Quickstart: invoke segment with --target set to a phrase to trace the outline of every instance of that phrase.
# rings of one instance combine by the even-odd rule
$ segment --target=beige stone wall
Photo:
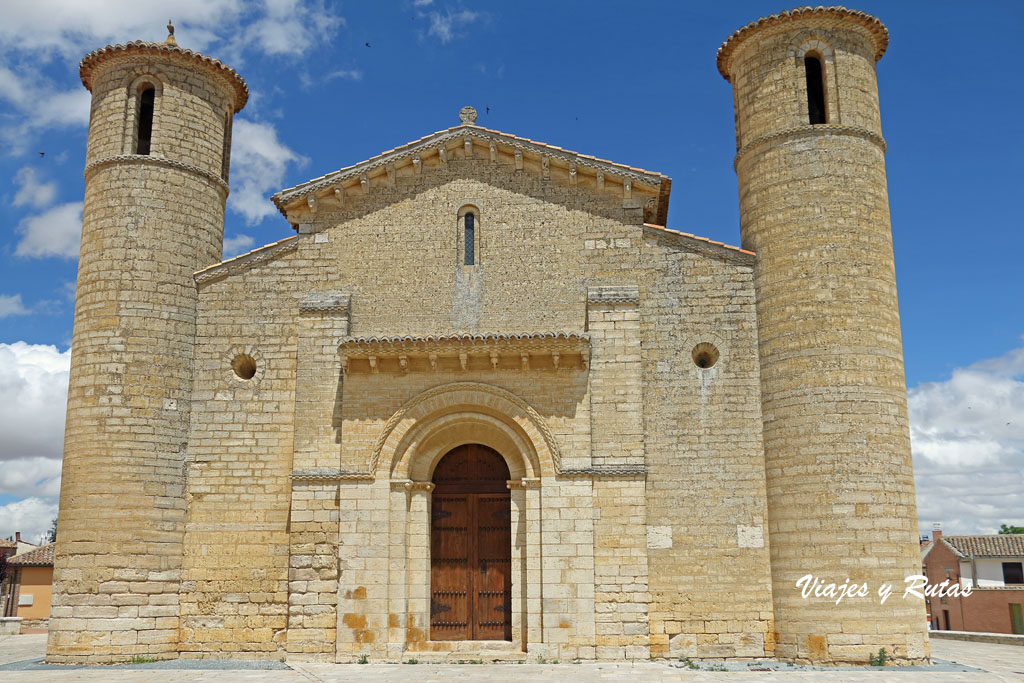
[[[214,70],[197,69],[191,60],[171,58],[165,55],[146,59],[134,54],[109,56],[97,70],[92,83],[91,123],[87,143],[86,164],[118,155],[133,154],[137,123],[137,93],[143,83],[156,86],[151,154],[195,166],[216,176],[222,175],[226,116],[233,112],[235,91],[226,80]],[[219,252],[213,260],[201,260],[197,268],[219,261]]]
[[[594,520],[593,561],[595,644],[594,656],[600,660],[641,660],[650,658],[649,591],[649,562],[646,547],[646,526],[648,522],[644,477],[601,479],[593,483],[592,516]],[[564,584],[583,584],[581,575],[567,574],[560,578]],[[571,506],[563,515],[570,510],[582,517],[587,514],[587,506]],[[576,611],[581,615],[587,613],[581,604]]]
[[[285,646],[284,631],[288,625],[289,519],[292,494],[290,479],[294,441],[298,301],[281,301],[281,283],[294,273],[286,261],[274,261],[237,279],[236,288],[222,297],[201,296],[198,310],[192,416],[187,465],[189,492],[181,593],[181,652],[190,653],[246,652],[249,657],[279,657]],[[249,381],[239,378],[232,369],[232,360],[239,355],[248,355],[256,362],[257,372]]]
[[[751,595],[733,606],[735,571],[767,577],[765,546],[737,551],[737,524],[761,529],[764,507],[749,262],[724,259],[722,250],[645,238],[640,201],[628,205],[586,187],[573,188],[483,160],[460,159],[461,147],[446,164],[335,203],[318,203],[315,223],[261,262],[202,284],[192,453],[197,459],[189,480],[211,486],[191,501],[186,576],[205,576],[210,587],[231,578],[235,593],[277,600],[193,550],[193,527],[197,520],[234,506],[248,517],[266,509],[267,501],[239,495],[251,480],[206,479],[225,462],[247,474],[240,461],[262,461],[280,484],[287,469],[376,473],[378,482],[299,479],[292,482],[290,591],[286,651],[307,658],[400,658],[403,651],[438,652],[438,644],[429,644],[427,552],[429,491],[403,488],[413,465],[429,480],[429,463],[372,462],[375,445],[392,414],[430,388],[468,382],[500,387],[535,409],[558,446],[560,463],[539,458],[540,486],[517,492],[523,609],[514,620],[517,644],[537,657],[629,659],[649,657],[651,624],[656,622],[662,646],[655,656],[669,656],[668,639],[686,630],[724,656],[751,656],[753,645],[737,646],[741,630],[753,622],[760,655],[767,626],[765,582],[752,581]],[[524,369],[516,357],[469,357],[466,369],[445,356],[432,369],[419,357],[401,369],[396,358],[381,358],[373,370],[359,359],[342,376],[335,346],[342,337],[467,332],[535,332],[550,329],[589,333],[589,366],[572,354],[556,368],[552,356],[534,353]],[[700,411],[739,403],[740,416],[708,414],[680,437],[676,425],[693,409],[678,401],[708,391],[693,372],[681,392],[675,367],[666,373],[640,353],[642,343],[692,367],[689,351],[674,346],[712,328],[720,345],[734,344],[719,370],[727,377],[704,398]],[[274,417],[254,402],[238,413],[214,397],[239,395],[228,362],[241,349],[258,356],[259,373],[250,386],[260,396],[275,396]],[[648,568],[648,496],[657,503],[657,516],[693,551],[682,561],[663,551],[658,569]],[[736,469],[715,474],[718,490],[696,477],[678,477],[680,449],[707,437],[718,424],[725,430],[703,450],[703,471]],[[478,209],[478,266],[460,264],[458,210],[469,203]],[[222,638],[261,651],[256,632],[182,632],[196,650],[217,650]],[[708,563],[726,563],[713,594],[696,585],[682,597],[678,583]],[[252,552],[269,575],[283,575],[271,537],[233,528],[230,540],[260,536],[266,552]],[[631,476],[557,475],[559,469],[640,467]],[[287,430],[291,424],[293,452],[286,452],[282,433],[274,450],[257,448],[263,430]],[[304,305],[344,300],[344,313],[302,313]],[[211,614],[230,614],[235,609],[223,595],[205,594]],[[750,488],[725,507],[716,506],[715,491]],[[657,445],[647,464],[657,468],[658,482],[644,481],[646,443]],[[649,580],[660,586],[656,619],[648,614]],[[212,536],[194,536],[208,554],[220,546]],[[247,443],[228,437],[239,430],[252,434]],[[468,401],[469,408],[491,402],[487,395]],[[461,438],[453,430],[428,443]],[[329,621],[337,598],[337,632]],[[710,516],[721,539],[706,532]],[[680,275],[676,280],[659,274],[663,268]],[[198,600],[184,593],[184,606]]]
[[[928,656],[916,603],[849,601],[841,607],[802,600],[792,584],[803,573],[881,583],[916,571],[915,522],[900,341],[874,63],[881,33],[867,21],[831,11],[766,23],[733,43],[724,65],[734,86],[743,243],[753,254],[642,223],[665,210],[669,180],[602,164],[468,128],[396,163],[374,163],[308,195],[282,193],[282,207],[300,235],[202,272],[220,257],[230,116],[242,88],[222,69],[170,51],[107,53],[89,68],[93,96],[49,658],[54,661],[120,661],[134,656],[232,656],[334,660],[466,657],[465,647],[429,640],[431,467],[451,446],[481,442],[503,453],[511,472],[513,642],[493,645],[500,655],[550,659],[740,658],[770,656],[831,662],[863,661],[881,646],[905,661]],[[449,341],[442,357],[388,352],[398,342],[367,337],[558,332],[569,337]],[[810,52],[823,59],[828,125],[808,126],[803,57]],[[157,85],[152,154],[135,157],[137,91],[143,82]],[[462,216],[476,215],[475,266],[464,266]]]
[[[640,244],[641,201],[631,209],[584,188],[574,189],[486,161],[460,160],[461,147],[446,165],[345,200],[343,207],[320,206],[312,234],[299,235],[296,246],[246,271],[202,284],[189,473],[190,506],[182,600],[182,651],[222,651],[224,641],[248,651],[270,651],[267,633],[283,626],[276,615],[287,599],[245,573],[291,583],[286,650],[298,656],[334,658],[335,636],[326,613],[334,613],[334,590],[340,598],[338,652],[388,654],[388,641],[414,642],[430,629],[387,603],[398,599],[385,590],[389,557],[363,556],[411,513],[392,506],[385,467],[383,487],[356,482],[328,485],[295,481],[291,486],[291,570],[287,547],[271,529],[274,510],[285,510],[289,472],[320,467],[366,472],[373,445],[389,417],[412,397],[435,385],[472,380],[503,387],[533,406],[544,417],[569,466],[590,465],[590,398],[586,370],[577,363],[554,368],[550,357],[536,356],[525,371],[508,358],[495,370],[485,357],[472,359],[467,372],[448,363],[435,371],[400,372],[393,360],[377,374],[351,372],[340,385],[336,344],[341,335],[438,334],[454,332],[567,330],[580,332],[586,325],[586,285],[592,282],[631,283]],[[478,207],[478,266],[465,268],[459,259],[457,213],[466,203]],[[352,297],[343,327],[331,327],[331,315],[299,312],[310,293],[342,292]],[[231,355],[245,351],[257,358],[258,376],[246,383],[232,377]],[[593,541],[587,541],[588,594],[570,597],[593,607]],[[219,622],[259,599],[256,612],[235,629]],[[268,525],[267,530],[224,525],[227,510],[235,517]],[[246,570],[232,569],[237,547],[247,549]],[[556,602],[545,625],[558,626],[562,602]],[[581,510],[591,526],[589,505]],[[592,630],[583,640],[593,648]],[[548,542],[559,542],[555,528]],[[407,552],[398,542],[393,552]],[[417,586],[408,586],[411,601]]]
[[[873,55],[875,50],[871,32],[849,19],[827,16],[811,19],[800,19],[758,29],[756,38],[742,40],[732,51],[730,61],[736,117],[737,150],[763,137],[795,127],[809,124],[807,90],[804,63],[805,55],[818,56],[822,64],[828,124],[851,126],[881,134],[880,113]]]
[[[772,655],[772,612],[756,326],[753,284],[753,256],[649,228],[646,233],[644,294],[640,308],[644,339],[645,443],[647,467],[647,547],[651,597],[650,612],[652,657],[759,657]],[[701,369],[694,363],[693,350],[699,344],[712,344],[721,355],[713,366]]]
[[[921,603],[891,599],[882,606],[876,595],[836,604],[826,600],[803,599],[794,582],[810,572],[827,582],[867,582],[873,592],[884,582],[900,586],[905,575],[920,573],[903,367],[882,141],[880,135],[874,67],[875,49],[856,20],[833,18],[784,22],[745,40],[734,55],[731,74],[738,110],[738,172],[743,247],[757,251],[756,284],[770,538],[778,654],[782,657],[830,662],[864,662],[882,646],[899,660],[919,660],[927,656]],[[826,60],[829,125],[807,126],[805,79],[799,48],[810,41],[835,58]]]
[[[136,655],[173,656],[178,644],[178,595],[186,504],[183,464],[188,440],[196,300],[193,271],[220,258],[226,186],[220,181],[223,120],[230,94],[226,84],[164,56],[147,60],[115,58],[96,67],[88,151],[60,510],[48,652],[51,662],[122,661]],[[125,120],[128,99],[144,73],[163,83],[156,107],[152,156],[118,156],[130,152],[134,130]]]

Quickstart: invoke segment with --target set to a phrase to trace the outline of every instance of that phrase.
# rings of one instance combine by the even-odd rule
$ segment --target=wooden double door
[[[508,487],[509,471],[504,459],[495,451],[485,446],[472,444],[458,447],[444,456],[434,470],[431,512],[431,640],[511,640],[511,505]]]

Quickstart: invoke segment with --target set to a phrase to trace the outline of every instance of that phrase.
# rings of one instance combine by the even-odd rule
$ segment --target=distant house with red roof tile
[[[7,558],[9,578],[9,587],[5,593],[5,602],[4,616],[23,617],[22,627],[45,624],[49,618],[52,590],[54,555],[55,543],[50,543]]]
[[[945,580],[971,588],[971,595],[962,597],[927,598],[926,603],[932,629],[1015,634],[1024,634],[1024,534],[962,535],[944,535],[936,528],[931,542],[922,549],[923,571],[930,585],[938,584]]]

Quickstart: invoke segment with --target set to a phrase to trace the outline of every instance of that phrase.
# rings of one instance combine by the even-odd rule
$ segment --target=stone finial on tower
[[[473,106],[465,106],[460,110],[459,115],[460,121],[462,124],[471,125],[475,124],[477,117],[477,112]]]
[[[167,26],[167,29],[169,33],[165,41],[165,44],[173,46],[177,46],[176,40],[174,36],[174,28],[172,20],[169,19]]]

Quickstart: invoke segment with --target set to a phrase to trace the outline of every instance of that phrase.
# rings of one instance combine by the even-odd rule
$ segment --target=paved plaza
[[[931,640],[932,654],[937,664],[933,668],[870,670],[834,669],[830,670],[778,667],[771,671],[749,670],[767,668],[759,664],[742,664],[743,671],[720,671],[694,670],[679,662],[649,662],[633,664],[596,663],[576,664],[334,664],[182,660],[128,666],[50,667],[41,664],[46,642],[45,633],[14,636],[0,636],[0,679],[7,683],[26,681],[109,681],[113,683],[130,681],[170,683],[193,681],[339,682],[356,680],[366,683],[415,680],[419,683],[450,683],[472,681],[531,683],[600,681],[628,683],[639,681],[706,681],[787,679],[809,681],[893,681],[897,683],[914,683],[928,681],[1024,681],[1024,647],[948,640]]]

